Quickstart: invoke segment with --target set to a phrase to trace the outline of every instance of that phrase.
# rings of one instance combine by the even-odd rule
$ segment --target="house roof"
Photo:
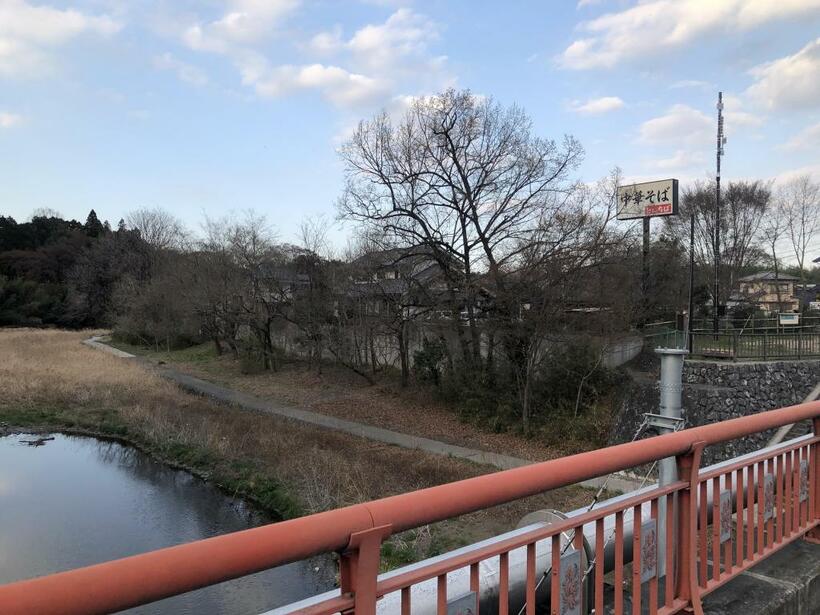
[[[783,281],[796,281],[800,278],[782,273],[778,275],[771,271],[766,271],[753,274],[741,278],[737,281],[743,282],[766,281],[772,281],[776,280]]]

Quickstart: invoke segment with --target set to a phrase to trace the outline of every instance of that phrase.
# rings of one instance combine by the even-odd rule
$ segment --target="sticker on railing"
[[[475,615],[478,611],[477,593],[474,590],[452,599],[447,602],[447,615]]]
[[[773,474],[769,473],[764,475],[763,493],[764,499],[763,504],[763,520],[767,521],[773,518],[774,514],[775,492],[775,478]]]
[[[723,544],[731,539],[733,526],[733,518],[732,495],[731,490],[724,490],[720,492],[720,543]]]
[[[560,615],[581,615],[582,605],[582,583],[581,554],[579,550],[570,550],[560,557],[560,600],[559,605],[560,611]]]
[[[641,584],[657,576],[658,553],[657,522],[655,519],[650,519],[642,523],[640,540],[641,546]]]
[[[800,487],[799,494],[799,501],[802,502],[808,500],[809,494],[809,463],[807,459],[802,459],[800,462],[800,470],[799,483]]]

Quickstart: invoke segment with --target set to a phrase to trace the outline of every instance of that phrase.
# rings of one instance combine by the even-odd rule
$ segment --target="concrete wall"
[[[806,361],[788,361],[739,363],[711,361],[685,361],[683,377],[683,414],[687,427],[697,426],[748,415],[801,402],[820,380],[820,360]],[[629,440],[642,419],[644,412],[658,412],[659,394],[656,374],[635,375],[627,386],[613,431],[612,443]],[[765,445],[771,434],[766,433],[712,447],[706,450],[704,462],[708,464],[752,451]]]

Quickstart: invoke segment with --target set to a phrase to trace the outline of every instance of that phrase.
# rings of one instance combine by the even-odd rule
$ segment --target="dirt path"
[[[466,460],[503,469],[509,469],[530,464],[536,460],[521,458],[481,449],[467,447],[414,434],[392,430],[376,425],[353,421],[245,393],[190,374],[167,365],[161,365],[112,347],[102,342],[99,336],[85,341],[90,346],[111,353],[121,358],[130,358],[151,369],[189,391],[206,396],[224,403],[232,404],[248,410],[267,413],[388,444]],[[615,475],[609,481],[608,488],[613,491],[628,491],[639,487],[635,482]],[[603,477],[581,482],[580,486],[597,488],[604,482]],[[415,426],[430,425],[423,417],[414,416]],[[447,417],[451,422],[454,417]],[[354,404],[354,408],[362,407]]]

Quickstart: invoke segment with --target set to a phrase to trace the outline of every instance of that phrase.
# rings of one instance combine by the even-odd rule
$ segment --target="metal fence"
[[[743,332],[761,332],[765,331],[774,332],[797,330],[812,331],[820,332],[820,316],[808,315],[801,314],[797,325],[785,324],[780,324],[778,316],[770,317],[751,317],[746,319],[732,318],[720,318],[718,329],[720,331],[735,330]],[[714,331],[714,322],[710,319],[693,319],[692,325],[694,330]]]
[[[398,612],[418,612],[419,587],[434,584],[434,613],[445,615],[454,596],[450,585],[455,572],[467,570],[471,592],[493,600],[493,610],[505,615],[523,605],[511,600],[511,560],[525,561],[522,600],[526,615],[535,615],[538,600],[545,600],[550,613],[615,612],[642,613],[642,599],[651,615],[670,615],[688,608],[701,613],[701,598],[769,555],[801,537],[820,543],[820,402],[811,402],[509,470],[53,575],[0,586],[0,611],[6,615],[90,615],[122,610],[320,554],[336,551],[340,557],[340,590],[298,609],[312,614]],[[536,526],[501,541],[474,545],[386,577],[379,576],[380,546],[389,535],[641,465],[675,456],[679,479],[666,486],[649,488],[556,523]],[[745,437],[806,419],[813,420],[814,434],[702,471],[700,465],[704,447]],[[479,573],[483,562],[498,565],[497,584],[488,592]],[[614,582],[609,595],[604,584],[605,560],[611,546],[614,551]],[[658,549],[660,535],[666,537],[666,551]],[[631,588],[624,584],[626,574],[631,574]]]
[[[820,331],[793,330],[779,333],[742,333],[738,331],[724,331],[716,335],[709,331],[692,331],[691,356],[707,358],[720,358],[738,360],[800,359],[820,357]]]

